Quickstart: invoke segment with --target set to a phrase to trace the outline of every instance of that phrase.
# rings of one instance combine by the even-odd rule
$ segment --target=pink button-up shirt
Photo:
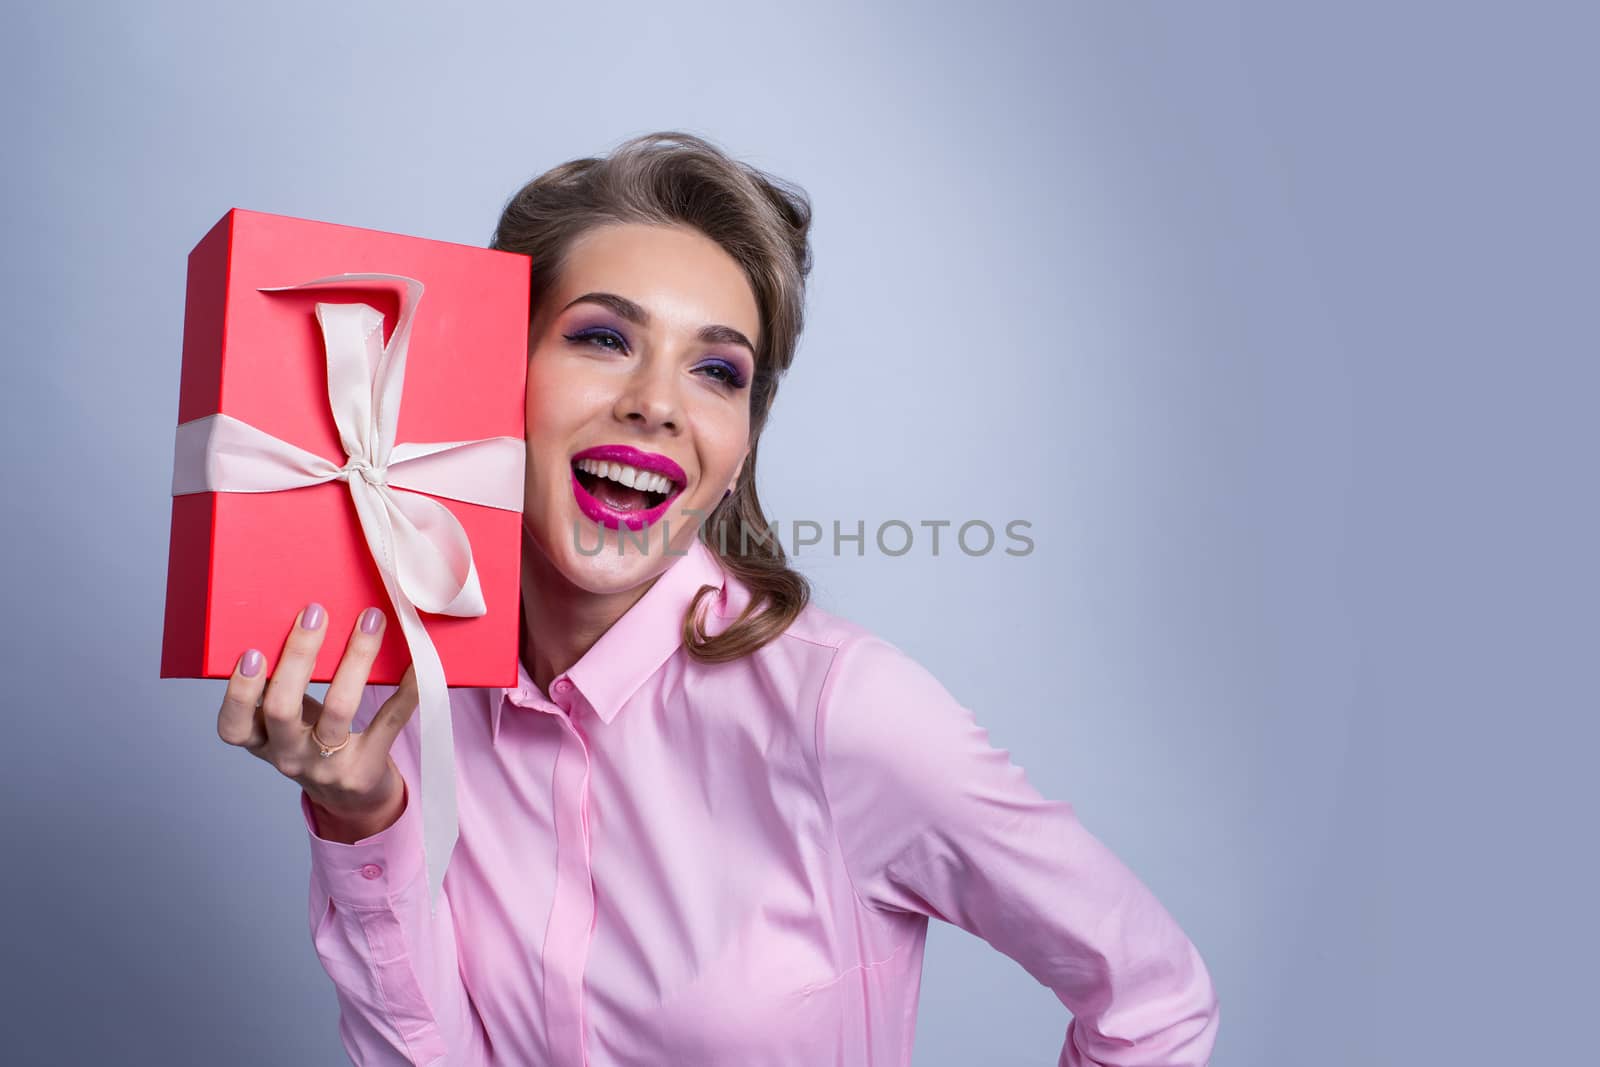
[[[1013,958],[1071,1010],[1059,1065],[1197,1065],[1207,1063],[1219,1021],[1216,997],[1202,957],[1148,888],[1077,820],[1069,803],[1044,799],[933,675],[890,643],[811,604],[781,637],[737,662],[704,666],[681,648],[682,613],[701,584],[713,585],[711,632],[726,628],[750,596],[699,541],[544,695],[522,671],[517,689],[452,689],[460,832],[436,914],[429,911],[418,811],[418,720],[414,715],[391,750],[407,784],[407,807],[393,827],[352,845],[320,839],[303,793],[312,857],[309,918],[315,949],[340,999],[340,1034],[353,1063],[618,1067],[794,1065],[798,1067],[902,1067],[910,1063],[928,916],[956,924]],[[368,686],[355,721],[363,729],[394,687]]]

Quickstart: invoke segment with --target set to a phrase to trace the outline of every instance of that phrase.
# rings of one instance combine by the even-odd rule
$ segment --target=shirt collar
[[[685,554],[677,558],[646,592],[564,675],[605,723],[610,724],[622,706],[682,643],[683,619],[688,606],[702,585],[712,585],[718,592],[709,598],[711,610],[719,610],[718,601],[727,595],[724,572],[710,548],[697,536]],[[517,688],[491,687],[491,738],[497,742],[501,714],[508,700],[522,707],[548,709],[551,702],[536,688],[519,657]]]

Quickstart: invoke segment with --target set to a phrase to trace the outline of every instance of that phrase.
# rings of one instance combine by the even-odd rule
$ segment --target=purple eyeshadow
[[[623,331],[607,321],[599,321],[576,329],[563,335],[567,340],[577,342],[586,342],[602,336],[609,336],[619,340],[625,349],[631,349],[631,344]],[[713,358],[699,367],[714,366],[723,368],[728,376],[725,384],[732,388],[743,388],[747,382],[747,377],[738,363],[724,358]]]
[[[745,376],[740,367],[736,364],[730,361],[722,359],[715,359],[701,366],[717,366],[727,370],[729,377],[728,384],[736,388],[741,387],[745,384]]]

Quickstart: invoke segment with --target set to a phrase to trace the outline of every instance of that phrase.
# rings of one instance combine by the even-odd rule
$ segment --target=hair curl
[[[756,650],[782,633],[804,608],[811,594],[807,579],[789,566],[777,537],[761,538],[772,529],[758,499],[755,474],[760,436],[767,423],[780,379],[792,364],[804,319],[805,280],[811,268],[809,199],[801,189],[736,160],[704,138],[681,131],[663,131],[630,138],[602,158],[582,158],[559,165],[527,183],[506,204],[489,247],[527,255],[532,261],[532,298],[552,290],[575,240],[594,227],[618,222],[692,226],[721,247],[740,265],[751,285],[760,316],[760,336],[750,394],[750,450],[734,490],[705,519],[699,534],[725,571],[737,576],[751,591],[750,603],[724,632],[708,638],[699,608],[712,586],[700,588],[682,620],[685,648],[694,659],[710,663],[734,660]]]

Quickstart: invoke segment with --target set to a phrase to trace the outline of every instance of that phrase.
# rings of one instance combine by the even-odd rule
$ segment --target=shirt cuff
[[[408,786],[406,790],[406,803],[398,820],[386,829],[352,844],[331,841],[318,836],[310,800],[302,788],[301,807],[309,838],[313,874],[336,903],[358,907],[383,907],[419,877],[424,866],[420,817]]]

